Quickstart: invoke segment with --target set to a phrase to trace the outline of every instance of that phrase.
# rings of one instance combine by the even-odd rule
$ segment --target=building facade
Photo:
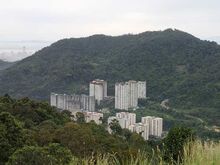
[[[135,113],[121,112],[120,113],[116,113],[116,116],[112,116],[108,118],[108,126],[112,121],[113,120],[117,119],[116,120],[120,123],[118,124],[122,127],[121,128],[125,129],[123,128],[129,129],[130,124],[131,125],[134,125],[136,122],[136,115]]]
[[[100,101],[104,99],[106,96],[107,98],[107,82],[103,80],[97,79],[92,81],[91,80],[89,87],[89,94],[90,96],[94,96],[95,98],[96,101],[97,99],[97,103],[100,104]]]
[[[130,80],[130,81],[123,83],[125,82],[117,83],[115,85],[115,108],[117,109],[128,110],[130,108],[136,108],[138,104],[138,86],[136,81],[134,81]]]
[[[127,129],[131,131],[131,132],[135,132],[139,134],[146,140],[150,139],[149,138],[149,135],[152,135],[157,137],[161,137],[163,128],[163,119],[158,117],[150,116],[142,117],[141,121],[140,123],[136,123],[136,115],[135,113],[121,112],[120,113],[116,113],[116,116],[112,116],[108,118],[108,129],[109,133],[111,133],[111,129],[110,129],[109,125],[113,120],[117,120],[122,129]]]
[[[153,131],[153,135],[159,137],[163,136],[162,135],[163,125],[163,119],[158,117],[157,117],[153,119],[153,129],[154,127]]]
[[[142,123],[150,125],[149,126],[149,135],[151,135],[155,136],[160,137],[162,136],[163,126],[163,119],[158,117],[150,116],[145,116],[147,117],[142,117]]]
[[[129,107],[132,108],[136,108],[138,105],[138,86],[137,81],[131,80],[129,82],[128,80],[129,90],[129,96],[128,94],[129,98]]]
[[[150,139],[149,138],[149,125],[141,123],[136,123],[136,124],[131,126],[129,130],[132,132],[135,132],[139,134],[146,140]]]
[[[102,113],[92,112],[84,112],[85,120],[87,123],[93,121],[97,124],[101,124],[102,123],[103,115]]]
[[[146,81],[139,81],[137,82],[138,88],[138,98],[146,98]]]
[[[129,106],[129,92],[128,92],[129,90],[128,89],[129,87],[127,83],[116,83],[115,86],[115,108],[117,109],[121,109],[128,110]]]
[[[63,110],[67,110],[73,113],[83,111],[95,111],[95,100],[94,96],[80,95],[73,95],[61,94],[51,93],[50,100],[50,105],[58,108]]]

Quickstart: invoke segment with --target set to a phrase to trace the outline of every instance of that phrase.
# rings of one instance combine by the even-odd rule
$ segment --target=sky
[[[175,28],[189,33],[202,39],[213,40],[220,43],[220,0],[0,0],[0,20],[1,24],[0,29],[0,53],[4,52],[6,50],[10,51],[16,44],[14,43],[18,42],[16,49],[22,50],[24,43],[30,43],[27,49],[30,51],[35,51],[56,41],[65,38],[80,37],[84,37],[96,34],[104,34],[113,36],[131,33],[134,34],[140,33],[146,31],[151,31],[164,30],[168,28]],[[7,59],[8,54],[0,54],[0,59],[3,57]],[[15,56],[13,53],[9,60],[13,62]]]

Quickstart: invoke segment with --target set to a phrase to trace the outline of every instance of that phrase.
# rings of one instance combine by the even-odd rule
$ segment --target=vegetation
[[[157,164],[164,165],[172,164],[179,165],[216,165],[220,164],[220,145],[219,143],[215,144],[207,142],[203,143],[200,141],[195,141],[195,142],[191,144],[191,143],[185,145],[184,148],[184,157],[183,162],[174,162],[168,163],[162,159],[161,153],[160,153]],[[146,154],[142,154],[140,153],[137,157],[133,157],[129,160],[131,161],[126,161],[122,163],[113,155],[109,154],[110,155],[97,155],[97,157],[93,158],[86,158],[82,160],[77,159],[73,157],[71,164],[74,165],[113,165],[111,164],[118,165],[153,165],[155,164],[155,160],[146,156]]]
[[[194,134],[191,129],[181,126],[172,128],[165,139],[154,141],[145,141],[139,134],[130,132],[129,130],[121,128],[117,121],[113,121],[110,126],[113,130],[113,134],[109,134],[104,125],[96,125],[94,122],[86,123],[82,113],[76,114],[76,121],[69,120],[72,116],[66,111],[61,112],[44,102],[38,102],[25,98],[16,100],[11,98],[8,94],[0,98],[0,164],[6,164],[11,165],[15,164],[22,165],[28,165],[49,164],[54,165],[59,164],[63,165],[70,164],[91,164],[105,164],[156,164],[181,163],[186,163],[194,161],[205,161],[206,157],[201,160],[197,160],[198,153],[195,153],[193,146],[200,149],[204,147],[208,150],[212,146],[214,151],[209,153],[213,158],[213,162],[218,162],[219,151],[215,148],[220,144],[209,143],[205,142],[205,145],[199,142],[193,142]],[[190,157],[191,151],[196,157]],[[207,157],[207,161],[212,160]]]
[[[136,35],[128,35],[113,37],[97,35],[86,38],[74,39],[67,39],[56,42],[49,47],[43,49],[34,55],[16,63],[16,64],[0,73],[0,94],[8,93],[14,96],[19,97],[29,96],[35,99],[48,99],[50,92],[73,93],[88,93],[88,82],[96,77],[108,80],[108,91],[109,95],[114,95],[114,83],[117,81],[123,81],[131,79],[142,80],[147,80],[147,88],[148,102],[142,99],[139,105],[143,107],[140,113],[153,113],[165,116],[166,122],[166,128],[178,123],[179,120],[188,126],[196,127],[200,135],[205,137],[208,136],[219,138],[219,134],[213,127],[220,127],[220,101],[220,89],[219,80],[220,74],[219,70],[220,62],[220,46],[212,42],[202,41],[189,34],[176,30],[168,30],[157,32],[147,32]],[[166,111],[160,110],[159,105],[153,108],[149,102],[149,100],[160,102],[168,98],[171,109]],[[111,102],[105,104],[115,105]],[[25,124],[31,124],[28,120]]]
[[[152,99],[160,102],[166,99],[170,99],[170,106],[188,113],[192,116],[201,118],[210,125],[220,126],[219,120],[220,116],[220,85],[219,81],[220,73],[219,69],[220,63],[220,46],[213,42],[203,41],[187,33],[177,30],[168,29],[164,31],[146,32],[136,35],[126,35],[115,37],[100,35],[76,39],[74,38],[61,40],[41,50],[32,56],[25,59],[17,63],[11,67],[1,72],[0,77],[0,94],[8,93],[19,98],[27,96],[36,99],[48,99],[50,92],[71,93],[88,93],[88,82],[96,78],[104,79],[108,81],[108,91],[109,95],[114,95],[114,83],[117,81],[123,81],[131,79],[147,81],[147,95]]]
[[[14,62],[10,62],[4,61],[0,59],[0,71],[6,69],[10,67],[14,64],[16,63]]]

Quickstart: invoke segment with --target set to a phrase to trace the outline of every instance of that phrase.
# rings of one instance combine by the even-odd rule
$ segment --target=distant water
[[[0,41],[0,58],[1,60],[10,61],[17,61],[29,56],[33,54],[37,51],[45,47],[50,45],[53,42],[45,41]]]

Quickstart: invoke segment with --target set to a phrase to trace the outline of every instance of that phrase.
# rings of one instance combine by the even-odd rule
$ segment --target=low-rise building
[[[54,106],[62,110],[68,110],[73,113],[83,111],[95,111],[95,100],[94,96],[81,95],[77,95],[73,94],[74,95],[60,94],[52,93],[51,92],[50,101],[51,106]]]
[[[85,120],[87,123],[93,121],[97,124],[101,124],[102,123],[103,115],[102,113],[92,112],[84,112]]]

